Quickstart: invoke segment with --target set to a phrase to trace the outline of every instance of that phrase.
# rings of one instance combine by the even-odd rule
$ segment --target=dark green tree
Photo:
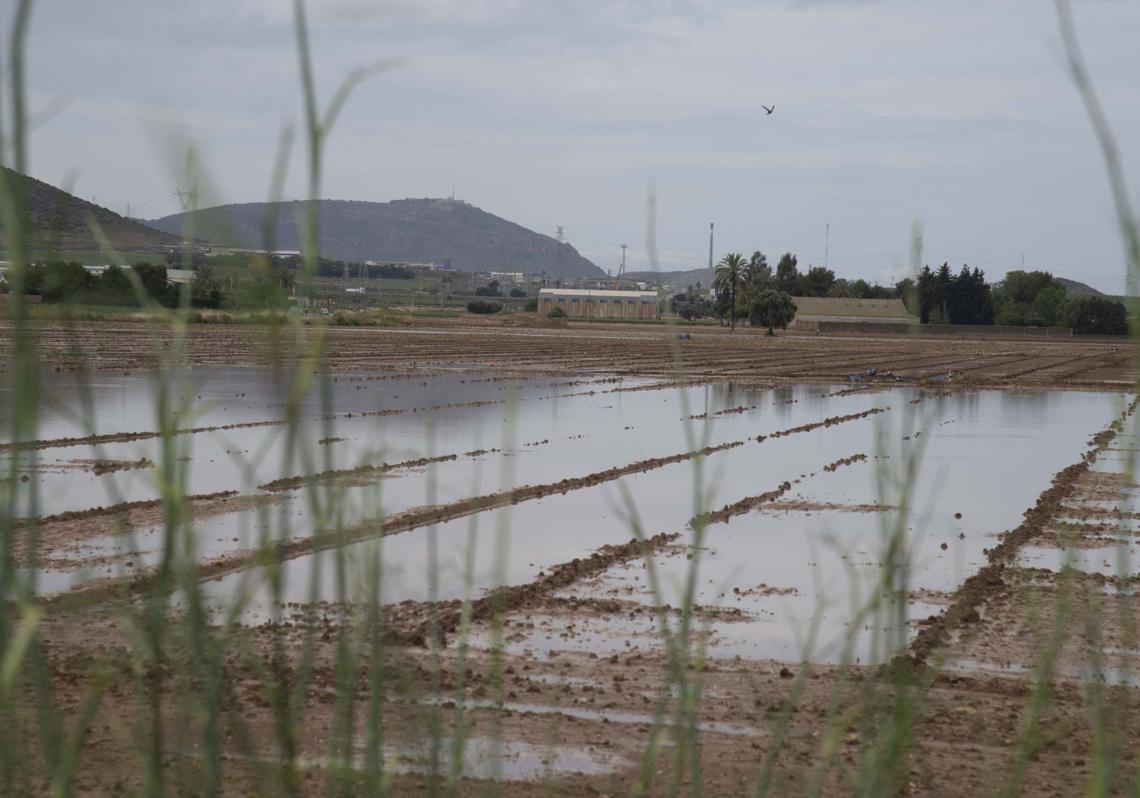
[[[1066,313],[1068,298],[1066,290],[1058,283],[1054,282],[1042,288],[1037,294],[1032,303],[1032,309],[1045,326],[1056,326],[1062,323]]]
[[[207,308],[217,308],[221,306],[223,299],[222,285],[216,276],[213,268],[209,266],[202,266],[196,272],[190,286],[190,301],[193,306]]]
[[[1089,295],[1073,297],[1068,304],[1066,319],[1066,326],[1071,326],[1075,333],[1086,334],[1125,335],[1128,331],[1128,321],[1126,309],[1121,302],[1104,297]]]
[[[900,280],[896,283],[894,291],[894,296],[902,300],[908,311],[912,314],[921,318],[921,306],[918,285],[914,279],[908,277]]]
[[[796,306],[791,296],[785,292],[771,289],[762,292],[753,299],[749,309],[749,321],[754,326],[768,327],[768,335],[774,335],[774,328],[786,329],[787,325],[794,319],[796,312]]]
[[[132,269],[141,283],[144,291],[148,297],[161,304],[172,305],[176,299],[176,292],[170,289],[167,279],[167,271],[166,266],[143,262],[133,264]]]
[[[84,302],[89,300],[89,294],[95,283],[95,277],[80,264],[75,262],[52,261],[46,264],[40,280],[39,291],[44,302],[52,303],[69,302]]]
[[[777,289],[791,295],[798,290],[800,278],[798,270],[798,260],[796,256],[790,253],[785,253],[778,263],[775,277]]]
[[[834,272],[824,266],[814,266],[809,269],[800,282],[800,294],[804,296],[820,297],[827,296],[829,290],[836,280]]]
[[[99,276],[95,290],[98,301],[104,304],[133,306],[138,304],[136,292],[128,274],[124,269],[117,265],[112,265]]]
[[[833,298],[848,298],[859,297],[856,287],[857,283],[850,283],[844,279],[836,279],[829,288],[826,295]],[[865,286],[865,281],[857,281],[862,282]]]
[[[748,304],[749,298],[768,288],[773,287],[774,278],[765,254],[759,251],[755,251],[750,258],[748,263],[744,270],[742,290],[744,304]]]

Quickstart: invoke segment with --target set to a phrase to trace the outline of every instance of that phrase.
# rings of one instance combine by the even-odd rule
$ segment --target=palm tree
[[[728,290],[730,294],[730,329],[734,330],[736,306],[737,289],[742,280],[746,261],[741,253],[728,253],[720,262],[716,268],[713,284],[718,291]]]

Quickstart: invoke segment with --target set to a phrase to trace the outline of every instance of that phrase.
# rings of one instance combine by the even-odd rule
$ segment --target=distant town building
[[[382,266],[398,268],[411,271],[426,272],[433,272],[445,268],[433,262],[412,262],[380,260],[366,260],[363,265],[371,267],[378,267]]]
[[[525,284],[526,276],[523,272],[498,272],[494,271],[489,273],[490,278],[496,280],[501,284],[521,285]]]
[[[657,292],[651,291],[633,291],[593,289],[544,288],[539,291],[538,310],[539,315],[548,315],[554,308],[562,308],[568,316],[594,318],[656,319],[660,314]]]
[[[250,248],[224,247],[214,246],[208,250],[209,254],[222,256],[223,255],[266,255],[276,257],[296,257],[301,255],[301,250],[271,250]],[[174,248],[168,248],[169,251],[174,251]]]

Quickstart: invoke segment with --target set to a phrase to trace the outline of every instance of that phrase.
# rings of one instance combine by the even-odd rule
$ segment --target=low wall
[[[857,333],[881,335],[886,334],[904,335],[909,334],[919,334],[924,336],[969,337],[983,336],[988,337],[1073,338],[1072,328],[989,325],[905,325],[868,322],[839,322],[819,321],[816,328],[818,333]]]

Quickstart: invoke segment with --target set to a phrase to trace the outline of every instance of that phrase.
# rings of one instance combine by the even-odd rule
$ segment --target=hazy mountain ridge
[[[559,244],[552,236],[542,235],[456,199],[401,199],[384,203],[344,200],[318,200],[319,250],[324,258],[351,261],[377,260],[448,263],[457,271],[518,271],[531,274],[547,273],[551,277],[601,277],[605,273],[566,243],[561,244],[561,269],[559,263]],[[216,206],[195,212],[192,222],[195,236],[222,245],[265,249],[261,224],[272,207],[269,203],[244,203]],[[272,245],[273,249],[296,250],[301,248],[298,221],[306,206],[302,200],[278,203]],[[188,220],[187,214],[176,214],[147,222],[157,229],[172,233],[182,232]]]
[[[22,187],[27,209],[29,248],[33,253],[40,254],[100,250],[100,243],[92,227],[93,221],[112,246],[121,251],[140,252],[155,252],[179,243],[179,238],[76,196],[35,178],[4,168],[9,181]],[[0,226],[0,251],[7,248],[7,236]]]

